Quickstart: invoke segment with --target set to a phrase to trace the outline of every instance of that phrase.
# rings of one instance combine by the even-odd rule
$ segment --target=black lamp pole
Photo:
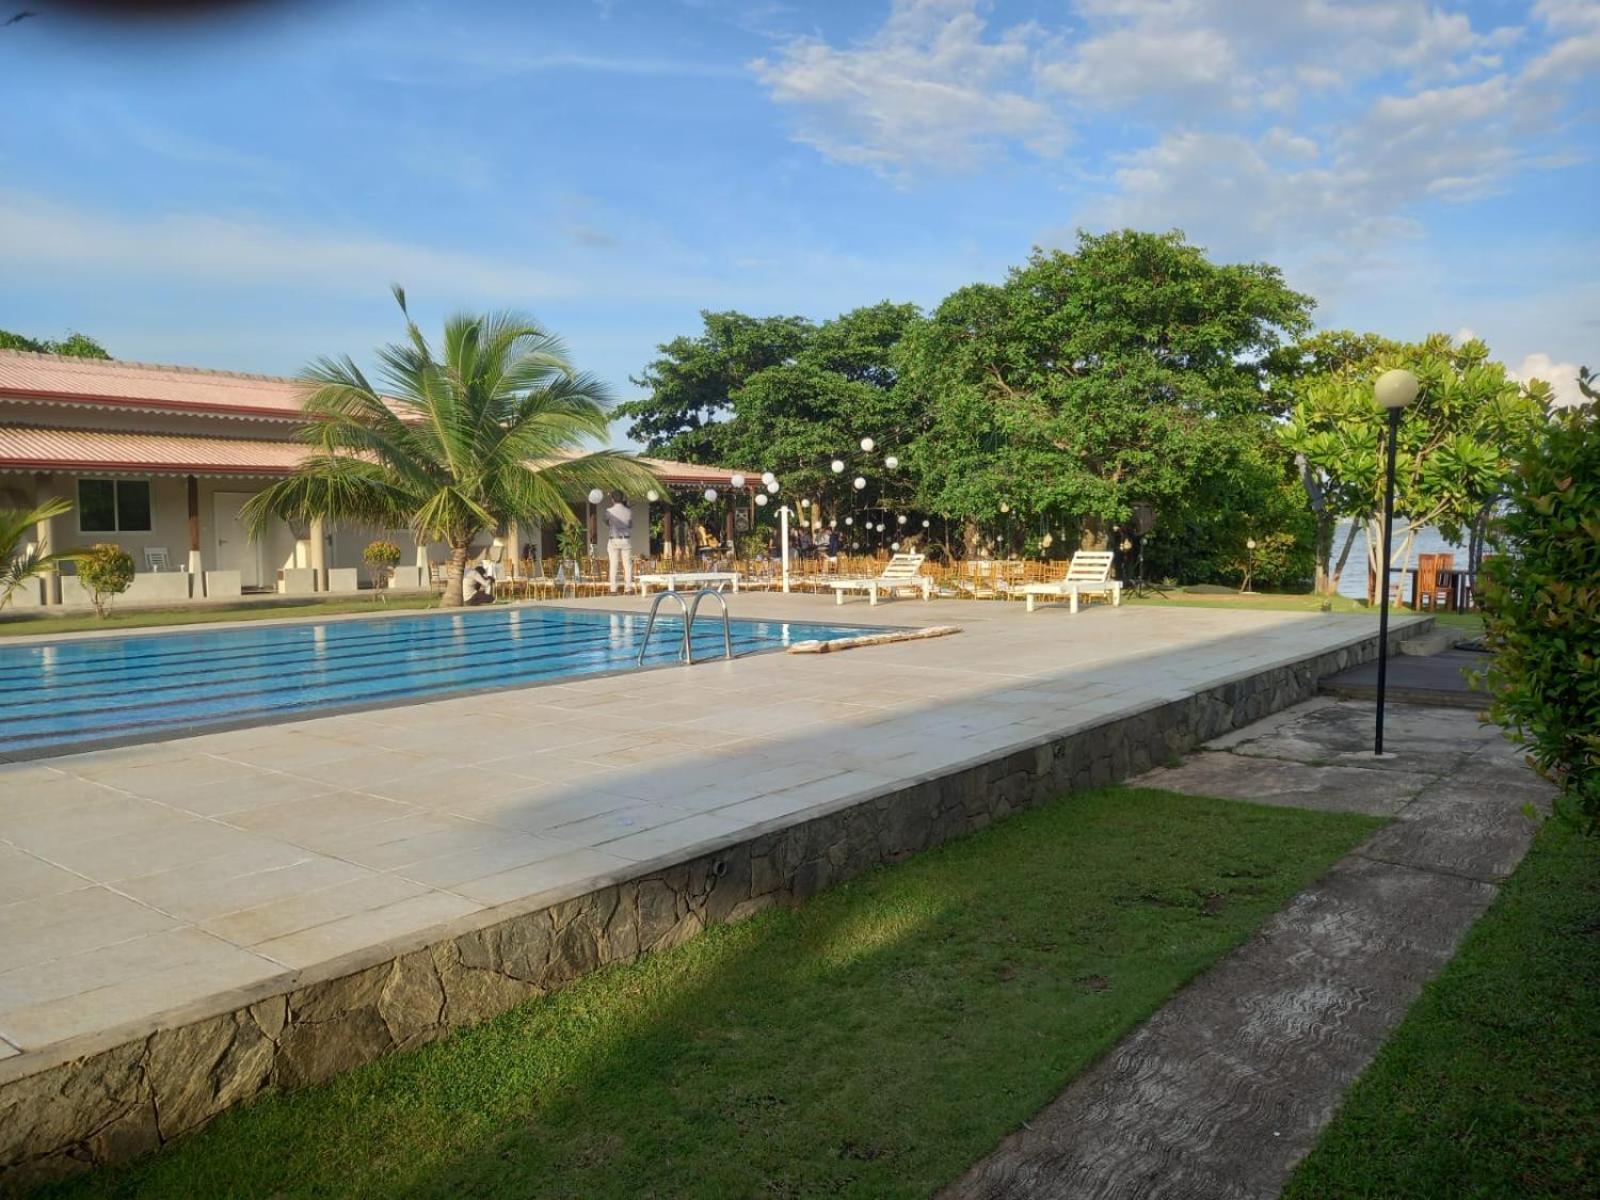
[[[1389,548],[1394,540],[1395,512],[1395,446],[1400,440],[1400,409],[1389,408],[1389,474],[1384,485],[1384,571],[1378,579],[1378,586],[1382,593],[1382,607],[1378,611],[1378,733],[1373,739],[1373,754],[1384,753],[1384,690],[1389,682]]]

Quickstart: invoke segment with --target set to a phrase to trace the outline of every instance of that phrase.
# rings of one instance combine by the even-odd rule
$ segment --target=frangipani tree
[[[393,290],[406,322],[407,340],[380,348],[378,387],[349,359],[319,359],[302,374],[308,423],[303,435],[314,449],[296,473],[252,497],[242,515],[257,533],[275,516],[293,520],[324,519],[390,528],[409,527],[420,542],[441,541],[450,548],[443,605],[461,605],[463,572],[475,538],[509,521],[576,520],[571,501],[595,488],[641,491],[654,482],[651,473],[631,456],[615,451],[582,451],[585,442],[606,436],[610,402],[603,383],[572,368],[559,340],[527,316],[513,312],[454,315],[445,322],[443,341],[436,351],[409,315],[403,289]]]
[[[26,581],[56,569],[61,563],[78,559],[80,554],[74,551],[52,552],[48,547],[33,540],[39,523],[70,511],[72,506],[67,500],[56,498],[28,510],[0,509],[0,611],[8,605],[17,589]]]
[[[1475,338],[1456,344],[1448,335],[1434,334],[1420,344],[1373,343],[1372,354],[1300,380],[1296,400],[1280,435],[1289,449],[1301,457],[1325,507],[1319,517],[1352,518],[1352,528],[1328,581],[1334,587],[1353,544],[1356,522],[1366,528],[1369,566],[1375,579],[1382,550],[1383,457],[1384,416],[1374,405],[1373,384],[1388,369],[1403,368],[1418,376],[1418,397],[1404,412],[1399,431],[1395,505],[1401,543],[1397,560],[1402,572],[1409,564],[1417,531],[1435,525],[1447,540],[1458,541],[1484,507],[1499,495],[1512,469],[1511,453],[1543,419],[1550,388],[1540,380],[1524,385],[1509,377],[1503,365],[1490,360],[1487,345]]]

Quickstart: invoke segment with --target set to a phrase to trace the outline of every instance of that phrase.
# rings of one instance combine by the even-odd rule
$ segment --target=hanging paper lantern
[[[870,437],[863,437],[860,442],[860,447],[863,452],[871,452],[875,445],[874,440]]]
[[[597,505],[603,502],[604,494],[600,489],[596,488],[591,490],[588,494],[588,500],[590,504]]]
[[[768,498],[765,494],[757,493],[754,498],[754,501],[757,506],[765,506],[768,502]]]
[[[845,463],[840,459],[835,458],[831,463],[831,469],[834,474],[841,474],[845,469]]]
[[[730,479],[731,486],[735,489],[740,489],[744,488],[746,481],[746,477],[741,473],[734,473]]]
[[[863,490],[866,486],[866,481],[864,477],[858,476],[853,480],[853,487],[858,491]]]
[[[714,488],[707,488],[704,492],[704,498],[708,501],[716,501],[718,494]]]

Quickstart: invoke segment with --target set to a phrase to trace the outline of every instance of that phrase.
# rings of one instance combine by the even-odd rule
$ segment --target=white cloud
[[[1575,406],[1588,402],[1578,387],[1579,364],[1553,361],[1550,355],[1543,353],[1527,355],[1519,368],[1509,372],[1524,383],[1538,378],[1552,385],[1555,402],[1562,406]]]
[[[1038,74],[1042,83],[1070,94],[1081,103],[1100,108],[1193,112],[1196,107],[1243,109],[1252,98],[1228,40],[1213,28],[1174,29],[1168,26],[1141,26],[1111,30],[1082,44],[1076,52],[1064,59],[1042,65]]]
[[[773,56],[757,59],[749,65],[777,102],[793,107],[797,114],[796,138],[835,160],[894,174],[915,168],[955,171],[975,169],[1002,145],[1018,141],[1041,156],[1059,152],[1065,140],[1064,125],[1047,105],[1029,93],[1029,75],[1037,29],[1020,25],[991,38],[973,0],[895,0],[889,18],[877,33],[857,47],[838,49],[815,37],[791,40]]]
[[[135,270],[155,278],[314,286],[334,294],[369,294],[397,279],[418,292],[428,289],[531,301],[574,292],[575,281],[505,261],[423,247],[355,231],[343,234],[273,225],[253,219],[181,213],[150,217],[117,217],[64,208],[23,193],[0,191],[0,258],[10,266],[47,264],[57,270],[104,274]]]

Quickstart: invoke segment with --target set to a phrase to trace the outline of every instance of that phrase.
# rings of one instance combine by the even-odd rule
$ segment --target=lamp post
[[[782,593],[788,594],[791,590],[790,573],[790,556],[789,529],[790,507],[786,504],[779,507],[780,529],[781,584]]]
[[[1381,592],[1379,661],[1377,682],[1374,756],[1382,756],[1388,648],[1388,620],[1390,601],[1389,581],[1398,433],[1403,410],[1415,399],[1419,386],[1417,378],[1407,370],[1395,369],[1382,374],[1375,383],[1374,393],[1377,406],[1387,412],[1387,444],[1383,539],[1379,585]]]

